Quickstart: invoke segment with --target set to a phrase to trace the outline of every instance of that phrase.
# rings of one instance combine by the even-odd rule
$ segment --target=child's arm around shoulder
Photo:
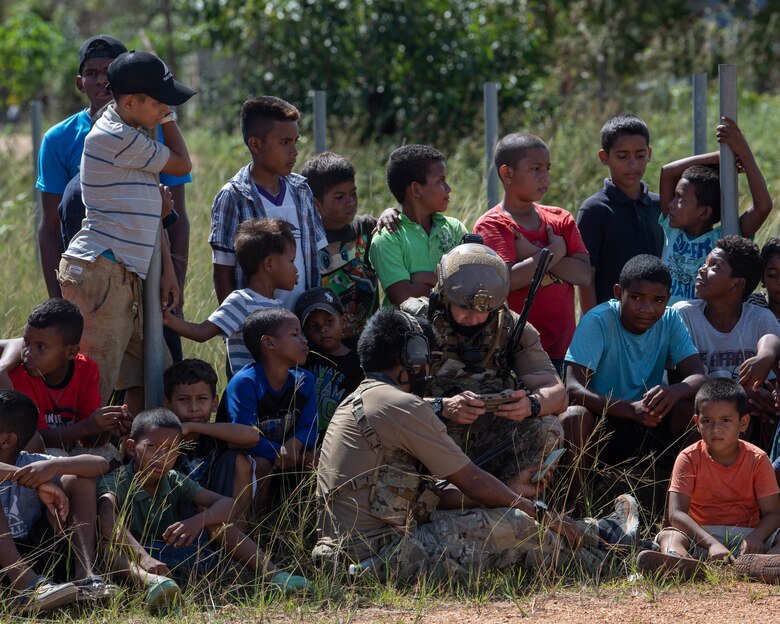
[[[260,437],[260,432],[257,427],[238,423],[203,423],[191,422],[182,424],[183,435],[187,435],[191,433],[196,433],[209,436],[224,441],[232,448],[251,448],[258,444]]]
[[[764,178],[746,138],[734,120],[722,116],[721,122],[716,131],[716,136],[719,143],[724,143],[730,147],[746,175],[752,198],[752,205],[740,216],[740,232],[742,236],[749,237],[753,236],[768,218],[773,206],[773,202]]]

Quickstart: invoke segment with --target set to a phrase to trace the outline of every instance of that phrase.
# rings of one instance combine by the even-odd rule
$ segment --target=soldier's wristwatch
[[[534,418],[539,416],[541,411],[541,406],[539,400],[534,396],[529,394],[527,397],[529,401],[531,408],[531,417]]]
[[[438,398],[434,398],[431,404],[432,409],[434,413],[438,418],[442,418],[443,406],[443,398],[439,397]]]

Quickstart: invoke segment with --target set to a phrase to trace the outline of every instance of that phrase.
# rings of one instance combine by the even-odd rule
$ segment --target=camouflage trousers
[[[480,467],[503,481],[515,475],[524,467],[541,463],[550,451],[560,446],[563,442],[563,430],[557,416],[549,415],[537,418],[527,418],[519,422],[488,414],[480,417],[470,425],[458,425],[448,424],[448,433],[473,462],[511,437],[514,444],[503,453]]]
[[[366,567],[381,580],[393,580],[403,583],[411,581],[422,574],[439,581],[473,579],[485,570],[498,569],[517,564],[525,569],[540,573],[559,571],[575,564],[594,574],[604,562],[607,552],[598,548],[595,523],[589,520],[576,522],[585,535],[584,546],[573,552],[561,537],[542,527],[522,511],[506,508],[489,509],[478,508],[461,511],[435,511],[429,521],[391,540]]]

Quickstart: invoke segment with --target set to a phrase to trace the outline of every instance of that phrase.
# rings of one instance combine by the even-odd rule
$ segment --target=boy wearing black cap
[[[36,185],[42,195],[42,216],[38,231],[38,240],[42,267],[49,297],[59,297],[61,293],[56,273],[60,258],[70,239],[80,228],[84,215],[84,208],[81,198],[79,171],[85,138],[90,130],[92,119],[98,111],[112,100],[107,84],[108,67],[115,58],[127,51],[125,45],[119,40],[108,35],[100,34],[85,40],[79,48],[79,72],[76,78],[76,87],[88,98],[89,106],[52,127],[45,133],[41,146],[38,163],[39,176]],[[160,180],[162,184],[171,188],[175,207],[180,219],[169,231],[172,251],[181,258],[174,258],[181,285],[185,275],[189,235],[185,207],[184,185],[192,181],[191,175],[177,176],[162,174]]]
[[[330,288],[321,287],[305,291],[296,302],[295,312],[299,319],[305,336],[311,347],[304,367],[314,375],[318,409],[318,426],[321,438],[335,410],[344,399],[357,388],[364,376],[357,353],[349,348],[342,342],[344,309],[340,300]]]
[[[162,204],[158,183],[160,172],[183,176],[192,168],[189,154],[169,106],[184,104],[195,92],[177,82],[160,59],[144,51],[131,51],[116,58],[108,68],[108,87],[116,102],[107,107],[85,139],[81,165],[82,193],[87,210],[82,229],[71,241],[60,262],[58,276],[63,296],[78,306],[85,319],[81,350],[98,363],[101,373],[100,386],[102,403],[106,404],[114,387],[121,389],[143,386],[142,317],[141,280],[146,278],[159,229]],[[166,235],[161,237],[162,261],[161,293],[164,307],[171,308],[178,304],[179,292]],[[148,129],[154,129],[162,124],[164,145],[148,137]]]

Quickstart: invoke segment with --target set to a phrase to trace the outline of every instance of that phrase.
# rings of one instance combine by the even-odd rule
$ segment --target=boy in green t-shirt
[[[370,261],[385,292],[385,305],[399,305],[409,297],[428,296],[432,287],[436,284],[435,268],[441,257],[457,245],[468,231],[459,220],[440,214],[447,210],[451,189],[446,180],[445,156],[439,151],[426,145],[406,145],[393,151],[387,163],[386,176],[389,189],[401,205],[400,224],[395,232],[384,230],[374,237],[369,252]]]

